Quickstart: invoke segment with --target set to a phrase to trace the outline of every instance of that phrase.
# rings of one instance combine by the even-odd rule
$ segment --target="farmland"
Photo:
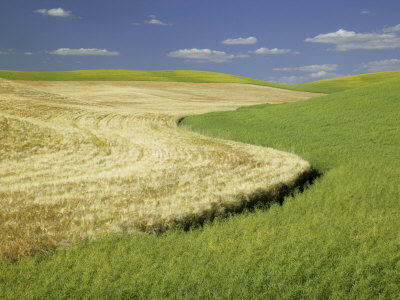
[[[108,235],[66,248],[59,248],[51,255],[38,251],[34,257],[24,257],[17,263],[5,261],[0,264],[0,296],[7,298],[190,298],[397,298],[400,294],[400,236],[399,207],[400,149],[399,106],[400,82],[399,73],[388,72],[356,77],[329,80],[289,87],[293,89],[309,89],[332,94],[308,100],[276,105],[265,104],[231,110],[249,104],[284,102],[282,98],[267,101],[262,97],[240,102],[240,91],[233,104],[231,95],[219,102],[213,99],[213,111],[230,110],[186,117],[181,124],[185,127],[176,129],[176,121],[183,116],[207,111],[207,107],[197,98],[184,111],[181,101],[177,112],[159,113],[163,108],[159,99],[153,108],[145,104],[132,116],[127,98],[114,104],[107,97],[116,98],[115,92],[125,87],[109,87],[111,92],[106,96],[104,83],[73,89],[74,83],[3,83],[1,112],[14,116],[13,120],[29,120],[29,126],[6,125],[17,133],[30,135],[30,144],[26,145],[25,140],[6,144],[18,149],[5,148],[3,155],[35,153],[35,159],[46,153],[59,153],[58,159],[68,167],[59,175],[59,169],[46,176],[43,160],[29,166],[28,173],[18,174],[19,181],[9,182],[3,189],[15,186],[37,186],[48,197],[45,183],[51,178],[53,189],[61,175],[87,185],[82,190],[93,192],[85,195],[90,201],[81,198],[73,207],[87,203],[88,208],[103,206],[88,205],[99,199],[95,189],[103,189],[115,180],[115,190],[121,193],[133,184],[124,185],[113,176],[137,158],[130,141],[137,141],[138,130],[155,135],[151,149],[166,149],[173,137],[175,148],[168,153],[183,153],[175,158],[170,154],[159,155],[161,159],[167,157],[175,165],[206,162],[205,169],[210,168],[210,162],[218,158],[223,172],[207,175],[232,179],[227,192],[247,182],[252,191],[261,173],[254,173],[254,164],[259,164],[274,153],[287,163],[288,154],[300,169],[272,167],[281,175],[283,170],[297,175],[311,166],[323,173],[306,191],[286,197],[282,205],[277,204],[205,223],[202,228],[192,228],[188,232],[176,227],[160,235],[151,235],[134,231],[121,235]],[[96,228],[106,228],[88,218],[86,232],[95,232]],[[174,178],[174,174],[156,177],[151,172],[146,174],[154,182]],[[209,147],[197,161],[193,158],[198,146]],[[105,162],[111,154],[113,163],[122,160],[117,171]],[[63,195],[74,192],[74,200],[80,193],[77,184]],[[201,187],[201,183],[194,181],[199,174],[194,172],[188,183]],[[248,154],[259,155],[256,163],[247,161]],[[205,137],[186,130],[191,129],[211,136]],[[99,184],[94,184],[86,174],[95,177]],[[26,189],[27,193],[39,194],[38,190]],[[256,146],[236,144],[230,139]],[[44,123],[51,125],[49,130],[43,130]],[[16,161],[15,157],[8,157],[5,162]],[[8,91],[17,87],[20,94]],[[91,88],[96,94],[95,98],[89,94]],[[120,147],[124,136],[126,148]],[[20,104],[11,107],[7,101]],[[26,109],[38,103],[37,109]],[[148,164],[139,170],[146,172]],[[206,188],[203,196],[211,193]],[[265,146],[286,152],[277,152]],[[26,220],[37,219],[30,215]]]
[[[1,168],[0,191],[1,198],[0,253],[4,258],[15,259],[41,251],[48,251],[58,246],[68,246],[74,242],[112,234],[125,234],[140,230],[151,232],[162,232],[172,226],[186,226],[219,214],[239,209],[254,198],[278,190],[280,185],[291,186],[301,174],[311,171],[309,164],[295,155],[265,148],[218,140],[177,128],[177,121],[184,114],[191,114],[223,109],[233,109],[239,106],[259,103],[301,100],[316,95],[300,92],[295,93],[267,87],[238,84],[208,84],[178,83],[81,81],[77,82],[14,82],[3,80],[1,84]]]

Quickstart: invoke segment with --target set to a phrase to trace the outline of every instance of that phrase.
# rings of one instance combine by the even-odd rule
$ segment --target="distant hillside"
[[[394,71],[374,73],[334,78],[300,84],[289,85],[273,83],[244,77],[221,73],[202,71],[187,71],[183,70],[171,71],[150,71],[128,70],[85,70],[73,71],[51,72],[2,71],[0,69],[0,78],[15,80],[55,81],[153,81],[176,82],[213,83],[237,83],[258,85],[274,87],[292,90],[326,93],[332,93],[353,88],[362,87],[374,83],[395,79],[400,79],[400,71]]]
[[[331,93],[342,91],[354,88],[363,87],[371,84],[378,83],[389,80],[400,79],[400,71],[390,71],[386,72],[382,72],[348,76],[344,77],[339,77],[317,81],[307,83],[292,85],[286,85],[285,88],[297,90],[302,91],[308,91],[324,93],[330,94]]]
[[[273,86],[281,86],[278,84],[270,83],[258,80],[227,74],[213,72],[199,71],[149,71],[127,70],[84,70],[74,71],[52,72],[36,72],[14,71],[0,71],[0,77],[5,79],[14,80],[56,81],[130,81],[154,81],[177,82],[213,83],[238,83]]]

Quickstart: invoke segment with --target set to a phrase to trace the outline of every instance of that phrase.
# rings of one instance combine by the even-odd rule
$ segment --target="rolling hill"
[[[12,80],[56,81],[152,81],[175,82],[212,83],[238,83],[268,86],[292,90],[305,91],[323,93],[329,93],[341,91],[351,88],[360,87],[379,82],[400,78],[400,71],[393,71],[356,75],[327,79],[308,83],[289,85],[273,83],[244,77],[221,73],[202,71],[192,71],[188,70],[184,71],[148,71],[126,70],[84,70],[76,71],[44,72],[10,71],[0,70],[0,78]]]
[[[342,299],[394,299],[400,296],[400,207],[399,203],[400,187],[400,84],[399,71],[338,78],[285,87],[331,94],[294,103],[257,105],[227,112],[214,112],[185,118],[182,123],[183,127],[209,135],[292,152],[309,161],[323,175],[307,188],[285,198],[283,205],[275,204],[268,208],[258,208],[206,223],[201,227],[188,230],[172,229],[161,235],[148,235],[141,233],[119,236],[108,236],[67,249],[58,249],[51,255],[40,253],[15,263],[0,261],[0,297],[6,298],[158,298],[215,298],[266,299],[270,298],[305,299],[337,298]]]

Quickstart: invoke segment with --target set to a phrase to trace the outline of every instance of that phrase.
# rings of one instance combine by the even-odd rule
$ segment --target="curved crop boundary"
[[[216,218],[225,218],[230,216],[233,214],[238,214],[256,209],[267,209],[274,204],[283,205],[285,197],[293,196],[298,193],[302,193],[312,185],[319,178],[324,174],[312,167],[310,169],[304,172],[300,173],[294,181],[287,183],[279,183],[271,189],[266,190],[262,189],[258,189],[246,195],[244,194],[238,195],[240,200],[238,204],[234,205],[225,205],[215,202],[209,210],[200,216],[196,215],[189,215],[182,219],[177,220],[169,227],[180,229],[187,231],[194,228],[201,227],[207,222],[211,222]],[[153,229],[152,232],[162,233],[170,228],[161,228],[155,224],[158,231]],[[187,117],[181,117],[176,122],[177,126],[182,128],[182,122]],[[149,228],[139,228],[144,231],[148,231]]]
[[[179,229],[187,231],[201,227],[217,218],[226,218],[234,214],[239,214],[257,209],[265,210],[269,208],[274,204],[283,205],[285,197],[291,197],[299,193],[302,193],[312,185],[315,181],[315,180],[324,175],[312,167],[311,169],[300,174],[297,179],[289,183],[281,183],[268,190],[259,189],[246,195],[244,194],[237,195],[241,201],[237,204],[228,206],[217,202],[213,203],[210,209],[201,215],[188,215],[183,218],[176,219],[167,227],[157,224],[150,228],[137,226],[137,228],[144,232],[150,233],[161,234],[171,229]]]

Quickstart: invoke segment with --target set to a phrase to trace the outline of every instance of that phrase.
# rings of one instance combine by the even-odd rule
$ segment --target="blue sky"
[[[339,76],[389,70],[400,70],[400,0],[329,1],[321,0],[304,1],[230,0],[120,0],[107,1],[100,0],[0,0],[0,70],[55,71],[85,69],[183,70],[201,70],[227,73],[264,80],[286,83],[304,82]]]

